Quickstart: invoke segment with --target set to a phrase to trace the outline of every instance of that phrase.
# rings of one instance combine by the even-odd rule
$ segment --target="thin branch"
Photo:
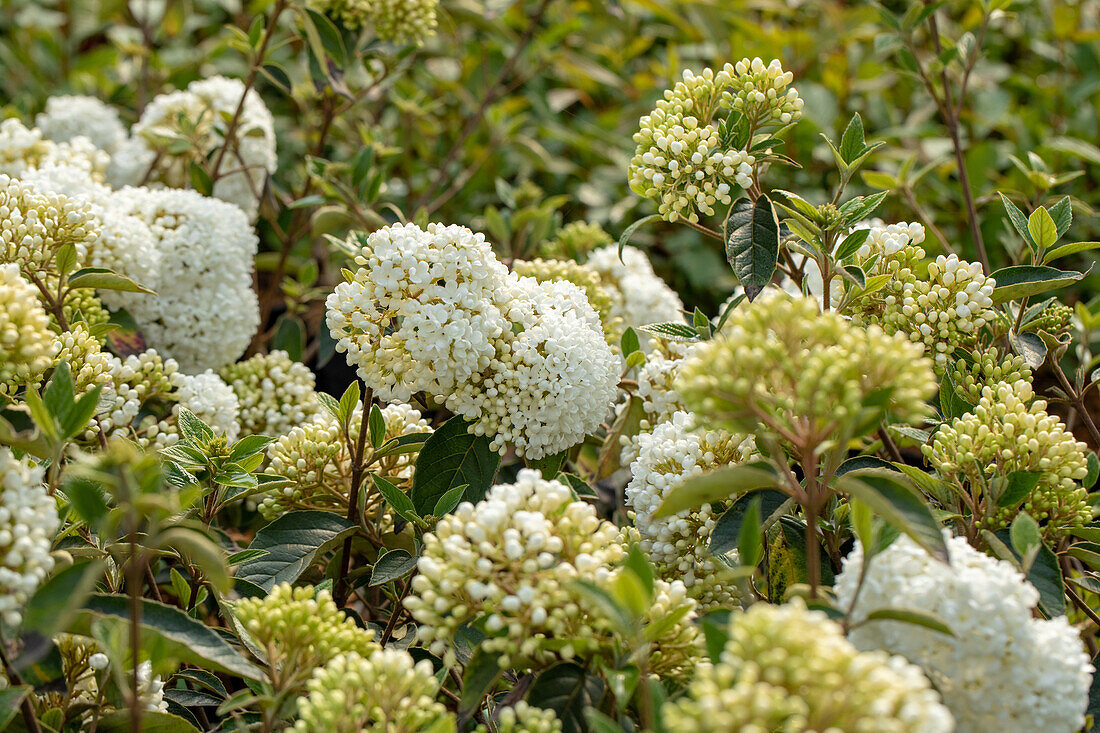
[[[365,387],[362,393],[362,412],[360,428],[353,454],[353,464],[346,519],[352,523],[356,518],[360,488],[363,478],[363,460],[365,453],[366,439],[369,432],[369,418],[373,401],[373,389]],[[350,570],[352,542],[352,537],[348,537],[344,543],[339,574],[334,584],[334,600],[338,606],[343,606],[349,594],[347,575]]]

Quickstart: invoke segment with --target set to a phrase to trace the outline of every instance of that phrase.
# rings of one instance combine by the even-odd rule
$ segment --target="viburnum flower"
[[[717,607],[740,606],[741,596],[739,589],[726,570],[733,559],[715,558],[708,549],[711,532],[726,506],[708,504],[667,517],[656,518],[654,514],[664,498],[687,479],[716,467],[747,460],[753,453],[753,442],[742,435],[732,435],[718,431],[695,431],[693,415],[677,411],[670,421],[657,425],[653,432],[638,435],[638,458],[630,465],[631,479],[625,490],[626,506],[633,512],[634,524],[640,535],[640,545],[666,580],[680,579],[704,611]]]
[[[0,263],[17,264],[25,277],[45,278],[47,273],[56,273],[56,255],[61,247],[70,244],[75,247],[78,262],[83,261],[99,235],[99,223],[85,201],[47,192],[0,173]]]
[[[90,181],[103,183],[110,161],[110,156],[85,137],[77,136],[65,142],[56,142],[44,138],[42,130],[27,127],[15,117],[0,121],[0,174],[20,178],[38,169],[60,165],[81,170]]]
[[[571,260],[536,259],[532,260],[515,260],[512,264],[512,271],[518,275],[533,278],[541,282],[566,281],[575,284],[583,290],[591,306],[597,313],[609,343],[617,344],[624,328],[620,318],[612,315],[612,295],[604,286],[600,274],[594,269]]]
[[[275,350],[267,354],[258,354],[243,361],[224,366],[218,374],[232,387],[239,401],[239,418],[242,429],[247,435],[267,435],[273,437],[284,435],[293,428],[306,424],[319,414],[320,406],[315,390],[315,374],[302,363],[293,361],[285,351]]]
[[[556,715],[553,710],[536,707],[520,699],[514,706],[498,708],[494,714],[497,733],[560,733],[563,729],[562,721]],[[479,724],[475,729],[475,733],[489,733],[489,728],[483,724]]]
[[[1036,399],[1030,382],[1020,380],[983,388],[981,397],[972,412],[941,426],[933,436],[931,444],[921,446],[925,456],[941,477],[972,497],[975,503],[986,508],[985,516],[978,517],[980,527],[993,530],[1008,526],[1018,511],[1025,511],[1044,525],[1047,534],[1056,535],[1092,520],[1092,510],[1086,490],[1078,483],[1087,473],[1087,446],[1077,441],[1059,418],[1046,412],[1046,401]],[[1020,506],[999,507],[987,491],[995,478],[1005,479],[1015,471],[1039,472],[1038,482]]]
[[[179,406],[188,409],[212,429],[215,434],[224,436],[229,443],[235,442],[240,435],[240,426],[238,422],[239,402],[236,393],[212,370],[199,374],[186,376],[178,394]]]
[[[804,103],[794,88],[788,88],[793,79],[793,73],[784,71],[780,62],[776,58],[766,65],[760,58],[746,58],[733,65],[733,73],[731,77],[732,99],[729,104],[735,110],[742,113],[756,130],[769,126],[781,126],[796,122],[801,118]],[[729,67],[727,63],[726,68],[727,74]]]
[[[554,660],[618,653],[608,618],[577,591],[575,582],[582,579],[599,585],[615,582],[616,566],[626,553],[618,528],[600,519],[591,505],[574,500],[569,488],[557,481],[544,481],[536,471],[523,469],[514,484],[495,485],[478,505],[465,502],[439,522],[434,533],[424,535],[424,548],[405,604],[417,621],[421,640],[436,654],[453,659],[453,636],[463,623],[477,623],[487,635],[480,648],[499,657],[502,667],[531,668]],[[692,622],[695,606],[682,583],[658,581],[646,621],[659,628],[649,670],[680,678],[697,662],[698,634]]]
[[[852,642],[861,649],[881,649],[901,655],[923,668],[955,717],[958,733],[985,733],[989,731],[1045,731],[1071,733],[1083,726],[1093,668],[1080,637],[1064,616],[1043,620],[1032,615],[1040,595],[1013,566],[973,549],[964,538],[952,538],[945,532],[951,562],[938,561],[905,536],[899,537],[886,550],[873,557],[862,581],[863,549],[858,545],[844,560],[844,570],[836,579],[837,607],[852,608]],[[937,618],[951,629],[952,635],[902,621],[878,620],[862,623],[871,612],[884,607],[916,610]]]
[[[55,341],[58,350],[53,362],[54,367],[63,360],[67,362],[70,368],[74,382],[75,394],[79,396],[97,386],[111,384],[112,358],[110,354],[102,350],[102,345],[88,330],[84,323],[75,323],[71,329],[56,336]]]
[[[328,591],[318,591],[312,586],[293,587],[285,582],[274,586],[269,594],[262,598],[249,598],[236,602],[232,611],[243,627],[264,652],[271,684],[278,690],[292,689],[302,683],[312,671],[345,654],[352,653],[368,656],[381,648],[373,639],[374,632],[360,627],[336,605]]]
[[[56,503],[44,487],[44,469],[25,458],[16,458],[9,448],[0,446],[0,617],[6,625],[17,626],[21,623],[23,606],[52,569],[55,563],[50,553],[53,541],[60,526]]]
[[[331,415],[325,411],[303,425],[292,427],[266,449],[271,472],[289,479],[291,483],[285,487],[274,489],[261,495],[258,509],[265,518],[273,520],[288,511],[307,509],[345,513],[349,498],[353,463],[339,425]],[[432,429],[419,411],[404,403],[383,406],[380,411],[384,420],[383,446],[402,435],[431,433]],[[371,462],[371,472],[402,488],[411,478],[418,450],[411,450],[378,458],[368,442],[364,460]],[[353,444],[357,441],[362,419],[362,409],[360,405],[353,412],[349,425],[350,440]],[[369,499],[365,510],[368,516],[385,511],[386,503],[376,496],[377,502]]]
[[[316,671],[307,684],[308,694],[298,699],[298,718],[292,729],[299,733],[321,733],[363,731],[375,733],[422,733],[451,717],[445,706],[435,700],[439,685],[430,660],[415,661],[407,651],[389,648],[376,650],[368,654],[349,653],[338,656]]]
[[[177,360],[184,372],[197,373],[234,362],[245,351],[259,325],[259,310],[252,277],[258,239],[246,216],[237,206],[189,190],[129,188],[113,193],[108,204],[121,214],[136,217],[147,225],[159,257],[156,275],[142,284],[156,292],[156,296],[136,294],[125,306],[138,324],[149,346]],[[215,318],[215,314],[232,314],[233,318]]]
[[[114,167],[111,182],[116,188],[153,181],[173,187],[190,187],[192,163],[205,164],[217,161],[225,144],[226,115],[233,117],[244,96],[244,103],[212,191],[213,197],[235,204],[255,219],[266,179],[276,169],[276,142],[273,118],[259,94],[252,88],[246,93],[242,80],[218,76],[192,82],[186,89],[158,95],[146,106],[139,121],[132,127],[135,145],[122,147],[114,156],[149,162],[143,166]],[[180,140],[191,142],[179,153],[173,143]]]
[[[175,425],[175,414],[180,392],[186,382],[186,376],[179,371],[179,366],[175,360],[162,358],[156,350],[151,349],[122,359],[111,356],[111,380],[105,386],[100,400],[109,406],[100,408],[99,426],[106,435],[121,435],[133,440],[143,447],[165,448],[179,440]],[[96,432],[92,430],[85,433],[85,440],[95,440]]]
[[[45,137],[56,142],[68,142],[79,136],[87,138],[93,145],[109,154],[113,153],[126,139],[127,131],[121,120],[117,110],[95,97],[80,95],[58,95],[47,98],[44,112],[36,115],[35,124]]]
[[[922,348],[899,335],[889,336],[876,326],[859,327],[833,311],[822,313],[816,303],[808,298],[779,295],[739,307],[731,314],[722,332],[696,348],[681,368],[676,385],[687,406],[707,424],[750,434],[763,429],[789,441],[801,437],[855,436],[875,426],[876,420],[867,421],[883,410],[903,422],[917,422],[929,412],[926,400],[936,391],[937,385],[930,361],[922,355]]]
[[[979,401],[985,388],[990,387],[994,388],[1000,383],[1014,384],[1021,380],[1030,383],[1032,378],[1032,370],[1023,357],[1011,353],[1002,357],[995,347],[971,352],[966,352],[954,361],[953,368],[949,371],[957,394],[969,404],[976,405]]]
[[[0,393],[12,391],[21,384],[35,381],[52,363],[58,348],[51,330],[49,317],[38,299],[38,291],[20,275],[19,267],[15,264],[0,265]]]
[[[878,652],[859,652],[844,636],[843,629],[822,612],[808,610],[798,598],[782,607],[758,602],[743,613],[734,613],[729,622],[729,636],[717,664],[701,667],[685,696],[662,706],[662,716],[665,729],[693,733],[741,731],[892,731],[899,733],[950,733],[953,729],[952,717],[919,669],[901,657]]]
[[[608,319],[617,324],[622,324],[620,332],[628,326],[638,329],[643,326],[663,322],[683,322],[684,307],[679,297],[654,271],[649,259],[643,251],[629,245],[624,247],[621,261],[615,245],[600,248],[591,253],[586,265],[600,274],[603,287],[612,299]],[[639,341],[643,352],[652,353],[657,347],[658,339],[644,332],[638,331]]]

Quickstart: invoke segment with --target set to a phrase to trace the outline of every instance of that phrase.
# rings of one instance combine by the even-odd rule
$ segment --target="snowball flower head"
[[[1033,618],[1032,612],[1040,596],[1013,566],[975,550],[962,538],[952,538],[945,532],[951,563],[938,562],[904,535],[884,551],[873,557],[859,590],[863,551],[858,545],[847,558],[836,584],[837,606],[845,609],[856,599],[851,620],[857,624],[877,609],[885,607],[912,609],[936,616],[954,632],[951,636],[914,624],[885,620],[860,624],[851,633],[851,641],[860,649],[881,649],[901,655],[923,668],[955,717],[959,733],[985,733],[989,731],[1045,731],[1069,733],[1083,726],[1093,669],[1080,638],[1064,616],[1046,620]]]
[[[850,436],[866,427],[868,417],[884,408],[905,422],[920,420],[927,412],[926,399],[936,392],[937,385],[930,360],[923,356],[921,347],[898,335],[890,337],[877,327],[860,328],[834,312],[822,313],[813,299],[783,295],[741,306],[731,314],[722,333],[697,347],[681,368],[676,384],[686,404],[707,424],[724,426],[732,431],[755,432],[766,422],[786,440],[808,430],[810,434]]]
[[[68,142],[79,136],[83,136],[99,149],[112,154],[128,136],[117,110],[95,97],[80,95],[60,95],[47,98],[45,110],[36,117],[36,125],[44,136],[56,142]]]
[[[643,251],[631,246],[624,247],[620,260],[617,246],[612,245],[595,250],[590,256],[586,264],[600,275],[604,290],[610,297],[609,320],[617,325],[620,334],[628,326],[638,329],[642,326],[664,322],[682,322],[684,307],[678,295],[654,271],[649,259]],[[643,332],[638,332],[640,347],[647,353],[651,353],[657,348],[658,339]]]
[[[22,608],[55,565],[50,553],[53,540],[60,526],[56,503],[47,493],[43,481],[45,469],[32,463],[26,458],[16,458],[8,447],[0,447],[0,617],[6,625],[18,626],[22,619]]]
[[[728,630],[729,636],[717,665],[701,667],[686,696],[662,707],[665,729],[693,733],[723,733],[730,731],[887,731],[914,733],[949,733],[953,730],[952,717],[917,666],[882,652],[859,652],[844,636],[843,629],[821,612],[807,610],[803,602],[798,599],[781,607],[758,602],[745,612],[732,615]]]
[[[239,419],[245,434],[276,437],[285,434],[293,428],[305,424],[319,413],[320,405],[315,390],[315,377],[312,371],[302,363],[293,361],[285,351],[276,350],[266,354],[258,354],[243,361],[227,365],[221,369],[220,375],[232,388],[238,398],[240,406]]]
[[[259,325],[258,301],[252,287],[253,262],[258,240],[247,218],[238,207],[188,190],[128,188],[113,193],[110,205],[121,214],[138,218],[147,226],[159,256],[158,273],[144,284],[158,295],[135,297],[127,306],[150,346],[177,360],[184,372],[197,373],[233,362],[244,352]]]
[[[179,391],[179,406],[189,410],[210,427],[216,435],[222,435],[231,443],[237,440],[240,433],[240,426],[238,422],[239,403],[236,392],[211,370],[197,375],[187,375]]]
[[[930,444],[921,446],[926,458],[945,480],[972,495],[976,505],[985,509],[985,516],[978,518],[982,527],[993,530],[1008,526],[1018,511],[1025,511],[1045,525],[1045,532],[1052,537],[1092,520],[1092,510],[1086,490],[1078,483],[1087,473],[1088,447],[1074,438],[1059,417],[1047,413],[1045,400],[1037,400],[1030,382],[1019,380],[1011,384],[1002,382],[982,389],[982,395],[973,411],[940,426]],[[1039,472],[1038,483],[1020,505],[1002,507],[982,488],[991,486],[995,478],[1005,479],[1015,471]]]
[[[338,656],[316,671],[308,683],[308,694],[298,699],[298,719],[292,729],[298,733],[321,733],[363,731],[375,733],[421,733],[450,715],[444,705],[434,700],[439,686],[430,660],[415,661],[407,651],[390,648],[376,650],[366,655],[352,653]]]

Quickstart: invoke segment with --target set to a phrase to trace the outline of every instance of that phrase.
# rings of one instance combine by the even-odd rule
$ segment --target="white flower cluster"
[[[216,435],[223,435],[229,443],[235,442],[240,434],[240,426],[238,422],[239,404],[238,398],[234,390],[215,373],[209,370],[196,375],[186,375],[178,393],[179,406],[189,410],[210,427]]]
[[[755,449],[752,440],[718,431],[694,431],[694,417],[687,412],[676,412],[670,421],[658,425],[652,432],[638,435],[639,456],[631,465],[631,479],[625,490],[626,504],[633,513],[635,526],[640,535],[640,547],[648,553],[664,578],[681,580],[705,611],[715,607],[740,605],[740,591],[724,571],[727,566],[723,560],[712,556],[708,548],[711,532],[726,507],[707,504],[692,510],[684,510],[670,517],[656,518],[654,514],[665,497],[689,478],[719,466],[746,461]]]
[[[563,729],[562,721],[557,717],[553,710],[540,708],[529,704],[523,700],[519,700],[514,706],[498,708],[495,714],[497,733],[560,733]],[[475,729],[474,733],[489,733],[489,729],[486,725],[482,724]]]
[[[804,103],[794,88],[787,88],[793,80],[792,72],[784,72],[780,61],[774,58],[767,66],[759,57],[751,59],[746,58],[733,65],[732,85],[735,90],[730,105],[735,111],[741,112],[755,129],[768,125],[783,126],[801,119]],[[730,65],[727,63],[725,71],[729,73]]]
[[[16,263],[27,276],[43,276],[49,272],[56,272],[56,253],[63,245],[71,244],[75,247],[78,262],[82,262],[95,243],[99,232],[99,224],[86,201],[42,190],[6,175],[0,174],[0,263]]]
[[[1055,534],[1092,521],[1092,510],[1087,491],[1078,483],[1087,473],[1088,445],[1077,441],[1059,417],[1048,414],[1045,400],[1036,400],[1032,384],[1022,379],[1012,384],[1002,383],[983,388],[982,395],[973,411],[940,426],[930,443],[922,446],[925,457],[943,478],[964,491],[963,483],[968,482],[976,506],[987,506],[988,516],[979,518],[983,527],[995,530],[1009,525],[1018,510],[1016,506],[996,507],[987,490],[995,478],[1004,479],[1017,470],[1040,473],[1038,482],[1019,508],[1044,524],[1048,533]]]
[[[277,436],[284,435],[293,428],[307,423],[319,413],[320,405],[315,392],[315,377],[312,371],[303,364],[291,360],[285,351],[276,350],[266,354],[259,354],[241,362],[230,364],[221,369],[220,375],[232,388],[239,400],[239,421],[246,434]]]
[[[701,667],[684,697],[661,708],[665,730],[689,733],[763,733],[773,731],[900,733],[952,733],[952,717],[917,666],[882,652],[859,652],[844,636],[843,629],[822,612],[808,610],[799,599],[780,607],[757,602],[748,611],[731,616],[728,637],[718,663]],[[1028,728],[1005,728],[1014,731],[1033,730]]]
[[[17,626],[21,623],[23,606],[55,565],[50,550],[60,524],[55,501],[47,492],[43,483],[44,469],[31,463],[27,458],[16,458],[8,447],[0,447],[0,617],[6,625]]]
[[[0,265],[0,393],[37,378],[50,366],[57,349],[50,326],[50,320],[38,299],[38,291],[21,276],[17,264]]]
[[[188,190],[128,188],[111,195],[110,204],[119,214],[139,218],[148,228],[160,261],[155,275],[140,283],[154,290],[157,296],[137,295],[127,301],[127,308],[144,333],[148,345],[177,360],[185,372],[196,373],[234,362],[245,350],[259,325],[258,301],[252,286],[252,271],[258,240],[244,213],[235,206]],[[121,251],[127,247],[119,244],[112,248]],[[139,240],[144,232],[134,231]]]
[[[858,547],[846,558],[836,585],[838,607],[849,608],[855,598],[852,620],[859,624],[874,610],[885,607],[911,609],[930,614],[948,625],[953,636],[902,621],[877,620],[861,624],[851,632],[851,641],[860,649],[881,649],[900,654],[924,669],[956,719],[959,733],[986,733],[990,731],[1044,731],[1068,733],[1082,728],[1093,669],[1080,638],[1064,616],[1046,620],[1032,617],[1039,593],[1009,564],[975,550],[962,538],[948,538],[950,564],[939,562],[904,535],[883,552],[873,557],[861,585],[862,548]]]
[[[111,157],[84,136],[77,136],[63,142],[56,142],[45,138],[42,131],[37,128],[29,128],[16,118],[8,118],[0,122],[0,173],[14,177],[20,177],[36,169],[58,165],[66,165],[82,170],[91,179],[97,182],[103,182]]]
[[[152,673],[152,664],[149,660],[139,663],[137,671],[138,694],[143,706],[146,711],[168,713],[168,703],[164,696],[164,681],[159,675],[155,676]]]
[[[511,281],[512,304],[508,316],[514,327],[506,333],[487,369],[471,383],[458,385],[455,392],[446,398],[448,408],[476,422],[472,428],[474,433],[492,436],[491,447],[501,452],[510,443],[518,455],[536,459],[570,448],[595,429],[609,412],[617,391],[619,362],[606,343],[599,319],[580,287],[565,281],[543,283],[524,277]]]
[[[173,187],[189,187],[191,179],[190,167],[193,162],[215,162],[225,145],[226,118],[234,115],[244,96],[244,104],[211,192],[214,197],[235,204],[254,220],[267,177],[275,170],[277,159],[273,117],[256,90],[250,89],[246,96],[243,82],[237,79],[215,76],[193,82],[185,89],[159,95],[150,102],[132,131],[133,142],[119,150],[113,161],[120,161],[109,173],[114,187],[142,184],[150,163],[156,166],[148,179]],[[192,143],[181,153],[177,153],[173,143],[182,139]]]
[[[649,259],[643,251],[629,245],[624,247],[621,261],[616,244],[592,251],[586,264],[600,275],[604,289],[611,296],[610,318],[635,328],[661,322],[683,322],[684,306],[678,295],[654,271]],[[652,353],[660,340],[644,332],[638,331],[640,347],[647,353]]]
[[[106,409],[101,408],[100,426],[106,434],[117,433],[133,439],[143,447],[153,446],[163,448],[173,444],[178,440],[175,424],[175,413],[180,391],[186,383],[186,376],[180,372],[177,362],[172,359],[163,359],[155,350],[151,349],[136,355],[128,355],[125,360],[111,356],[111,382],[106,385],[101,398],[110,404]],[[93,438],[94,433],[85,437]]]
[[[53,361],[55,366],[63,360],[67,362],[71,370],[74,382],[75,392],[78,396],[99,385],[106,385],[111,381],[112,359],[110,354],[103,351],[101,344],[89,331],[83,323],[75,323],[71,328],[55,337],[58,351]]]
[[[335,657],[326,665],[317,669],[307,684],[308,694],[298,698],[298,719],[292,729],[298,733],[324,733],[360,731],[375,733],[421,733],[449,715],[445,706],[435,700],[439,687],[431,660],[415,661],[407,651],[388,648],[377,650],[365,657],[353,652]]]
[[[716,73],[708,68],[697,75],[689,70],[683,71],[683,78],[657,102],[656,109],[640,119],[638,132],[633,135],[637,148],[630,165],[630,185],[639,195],[659,200],[659,211],[666,220],[674,221],[682,217],[698,222],[699,212],[709,216],[714,214],[714,204],[732,204],[731,182],[746,188],[751,185],[755,158],[744,151],[723,149],[715,116],[718,111],[729,106],[729,86],[734,80],[727,69]]]
[[[476,422],[472,430],[494,436],[494,448],[513,443],[518,454],[536,459],[574,445],[603,421],[616,392],[618,363],[603,337],[601,323],[580,288],[568,282],[542,283],[508,273],[483,237],[463,227],[429,224],[426,231],[412,224],[389,226],[364,237],[353,280],[339,284],[327,301],[327,323],[338,346],[361,377],[384,400],[404,400],[421,391],[445,400],[449,409]]]
[[[44,136],[58,143],[71,141],[80,136],[87,138],[95,147],[112,155],[127,138],[127,131],[120,119],[118,111],[97,98],[83,95],[58,95],[47,99],[44,111],[36,116],[35,123]]]
[[[418,623],[420,638],[434,654],[452,656],[451,641],[459,625],[481,620],[488,637],[481,645],[485,652],[499,654],[502,668],[561,658],[568,659],[591,648],[593,633],[572,590],[572,582],[579,579],[595,582],[607,579],[624,553],[617,527],[600,519],[591,505],[573,500],[571,490],[560,482],[543,480],[537,471],[523,469],[514,484],[495,485],[477,505],[465,502],[441,519],[433,533],[424,534],[424,546],[412,584],[412,593],[404,603]]]
[[[955,255],[939,256],[927,265],[927,278],[918,277],[914,270],[926,254],[920,244],[925,239],[924,226],[914,223],[873,226],[867,239],[856,253],[861,262],[876,256],[873,266],[867,269],[868,276],[885,274],[891,276],[882,289],[856,301],[854,308],[856,318],[880,324],[888,333],[904,332],[912,341],[922,343],[940,371],[945,368],[955,348],[973,344],[977,333],[992,317],[992,296],[996,281],[984,275],[979,264],[962,261]]]

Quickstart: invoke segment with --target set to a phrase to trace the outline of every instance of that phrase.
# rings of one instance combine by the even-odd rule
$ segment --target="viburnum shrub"
[[[870,9],[863,3],[741,4],[663,1],[598,8],[579,0],[262,0],[246,3],[0,1],[0,711],[0,731],[507,733],[667,732],[1066,733],[1091,730],[1100,711],[1094,676],[1100,629],[1098,309],[1090,268],[1098,246],[1096,4],[916,3]]]

